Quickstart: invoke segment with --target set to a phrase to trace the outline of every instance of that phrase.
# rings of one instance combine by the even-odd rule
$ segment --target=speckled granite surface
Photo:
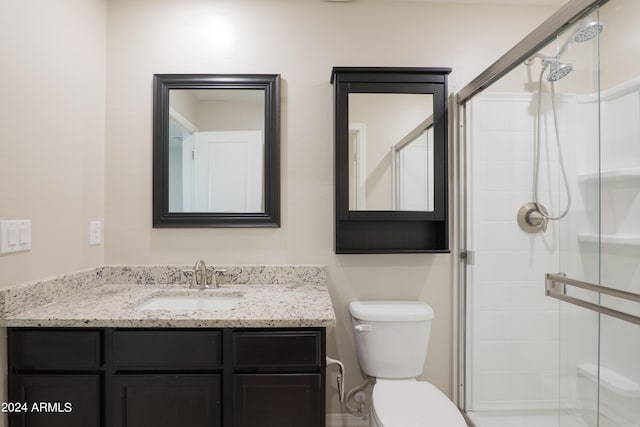
[[[4,326],[21,327],[275,327],[335,327],[335,314],[328,292],[325,266],[297,265],[254,266],[250,265],[215,265],[227,271],[218,275],[219,288],[206,290],[188,289],[181,271],[192,266],[107,266],[20,285],[1,291],[0,296]],[[219,296],[242,296],[241,301],[232,308],[221,310],[142,310],[138,306],[151,298],[168,295],[184,295],[212,298]]]

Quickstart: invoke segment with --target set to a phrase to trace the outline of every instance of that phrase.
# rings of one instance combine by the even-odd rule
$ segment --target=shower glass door
[[[556,90],[566,101],[566,114],[561,123],[563,130],[560,138],[566,156],[565,163],[569,184],[571,207],[566,217],[559,221],[558,251],[559,265],[558,272],[569,278],[599,285],[601,278],[601,257],[599,239],[601,220],[600,156],[601,148],[600,62],[599,57],[600,38],[604,37],[609,28],[605,29],[599,17],[599,12],[595,11],[585,17],[567,31],[557,37],[556,48],[562,55],[561,60],[572,67],[572,73],[555,83]],[[600,315],[596,312],[565,302],[556,302],[558,306],[558,427],[585,427],[598,425],[598,379],[600,328]],[[577,288],[567,287],[566,294],[593,303],[599,303],[599,294]]]
[[[466,413],[477,427],[525,427],[638,427],[640,423],[640,327],[577,305],[545,296],[545,273],[558,273],[571,279],[640,294],[640,100],[640,60],[628,52],[638,52],[640,4],[637,0],[613,0],[576,21],[537,53],[468,102],[465,107],[466,150],[466,238],[467,262],[463,276],[466,281],[465,360],[463,396]],[[565,295],[640,316],[638,304],[568,285]],[[534,218],[538,231],[519,227],[517,216],[522,207],[533,202],[547,216],[555,219]]]
[[[599,53],[600,165],[597,179],[585,169],[582,186],[599,187],[600,229],[586,228],[579,237],[581,251],[591,250],[599,253],[599,280],[594,283],[618,290],[640,295],[640,58],[638,51],[640,44],[640,3],[636,0],[611,0],[600,8],[598,17],[605,27],[599,39]],[[597,398],[598,405],[597,420],[600,427],[629,427],[640,426],[640,325],[621,320],[607,315],[599,315],[599,339],[598,382],[593,381],[595,366],[578,366],[578,384],[590,399]],[[602,294],[599,304],[624,313],[640,316],[640,303]]]
[[[465,265],[463,270],[465,330],[461,399],[468,418],[479,427],[640,427],[640,54],[640,0],[612,0],[579,19],[544,47],[464,105],[462,118],[465,130],[463,193],[465,197]],[[545,280],[547,273],[557,274],[555,281]],[[546,285],[555,299],[545,295]],[[532,202],[537,210],[530,216]]]

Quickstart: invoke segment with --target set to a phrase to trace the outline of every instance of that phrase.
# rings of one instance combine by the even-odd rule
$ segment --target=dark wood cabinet
[[[10,362],[15,369],[28,369],[32,368],[57,370],[64,369],[95,369],[100,367],[102,362],[102,331],[96,330],[43,329],[26,329],[12,328],[9,340],[10,345],[8,349]]]
[[[324,374],[325,363],[324,334],[317,331],[280,330],[254,331],[238,331],[232,335],[233,347],[232,357],[234,370],[233,381],[233,427],[325,427],[325,409]]]
[[[10,410],[9,423],[10,427],[148,427],[187,425],[191,427],[266,427],[273,426],[320,427],[325,425],[325,328],[275,329],[170,329],[8,328],[9,379],[9,402],[15,405]]]
[[[157,369],[161,370],[174,369],[212,369],[219,368],[222,364],[222,354],[221,331],[217,330],[127,330],[115,330],[112,335],[113,341],[111,354],[113,366],[117,369]]]
[[[449,228],[448,115],[447,110],[448,88],[448,75],[452,70],[447,67],[333,67],[331,81],[334,87],[334,172],[335,200],[334,241],[336,254],[419,253],[449,253]],[[400,160],[400,149],[417,140],[416,135],[428,135],[430,149],[422,151],[423,166],[417,171],[412,169],[413,177],[408,180],[417,185],[419,176],[426,176],[425,187],[416,194],[415,200],[405,205],[411,191],[404,191],[401,178],[406,163]],[[383,181],[382,177],[389,180],[383,197],[389,203],[380,204],[367,202],[365,195],[371,191],[372,182]],[[371,164],[363,158],[358,163],[358,153],[390,153]],[[365,95],[367,109],[357,109],[357,99]],[[408,112],[415,112],[416,107],[422,112],[418,120],[409,118]],[[401,132],[396,126],[401,122],[408,125]],[[385,124],[381,129],[375,126],[376,122]],[[375,176],[373,180],[361,176]],[[432,200],[426,205],[420,201]],[[414,103],[417,98],[422,104]],[[418,158],[415,151],[411,156]],[[391,129],[400,133],[394,135]],[[356,121],[360,126],[352,126]],[[356,202],[364,194],[363,200]]]
[[[12,376],[10,383],[9,398],[6,404],[11,426],[30,427],[101,427],[100,415],[101,397],[99,375],[65,374],[19,374]]]
[[[123,374],[114,376],[112,380],[112,410],[114,427],[173,427],[178,426],[201,427],[222,427],[221,379],[219,374],[207,375],[183,375],[157,374],[131,375]]]
[[[233,427],[324,427],[324,406],[320,395],[322,387],[320,374],[235,374],[233,381],[234,392],[233,397]]]

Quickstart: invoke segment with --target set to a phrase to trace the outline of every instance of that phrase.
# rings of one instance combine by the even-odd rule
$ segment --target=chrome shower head
[[[583,19],[574,32],[565,42],[558,51],[557,58],[561,57],[570,47],[573,43],[577,42],[582,43],[593,39],[599,35],[604,29],[604,25],[596,20]]]
[[[555,82],[563,78],[569,74],[573,70],[573,66],[571,64],[561,63],[558,59],[554,58],[544,58],[542,61],[543,66],[545,67],[549,66],[550,68],[547,78],[548,82]]]
[[[579,27],[573,35],[571,39],[576,42],[585,42],[590,40],[596,37],[602,32],[604,28],[603,24],[597,21],[583,21]]]
[[[557,66],[552,66],[550,70],[549,74],[546,79],[550,82],[555,82],[563,78],[569,74],[573,70],[573,66],[570,64],[558,63]]]

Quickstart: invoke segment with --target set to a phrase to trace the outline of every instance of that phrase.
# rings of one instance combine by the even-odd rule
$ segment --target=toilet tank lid
[[[421,321],[432,320],[434,316],[432,307],[421,301],[352,301],[349,306],[350,315],[357,319],[367,321]]]

